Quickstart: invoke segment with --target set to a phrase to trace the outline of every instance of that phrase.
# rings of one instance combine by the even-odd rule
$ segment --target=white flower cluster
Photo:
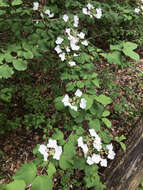
[[[39,9],[39,2],[33,2],[33,10],[36,11]],[[50,18],[54,17],[54,13],[51,13],[49,9],[48,9],[43,12],[49,16],[49,18]],[[44,18],[44,14],[41,12],[40,14],[42,18]]]
[[[77,140],[78,144],[78,148],[79,146],[82,150],[84,154],[85,158],[87,158],[86,162],[90,165],[95,164],[99,164],[103,167],[107,167],[107,160],[106,158],[102,158],[100,154],[100,152],[103,152],[102,144],[101,139],[98,135],[94,129],[89,129],[90,136],[91,136],[89,140],[89,142],[88,140],[86,145],[83,141],[83,137],[79,137]],[[108,144],[110,145],[106,145],[106,148],[108,153],[105,154],[108,154],[107,158],[113,160],[115,156],[115,151],[114,153],[112,144]],[[89,152],[90,147],[87,146],[91,145],[91,141],[92,143],[92,145],[98,154],[97,153],[93,153],[91,156],[91,149]],[[88,155],[89,153],[90,151],[90,155]]]
[[[55,50],[59,56],[61,60],[62,61],[66,61],[64,60],[68,59],[68,62],[71,67],[76,66],[76,62],[71,59],[75,56],[77,56],[79,55],[72,51],[76,51],[76,52],[80,50],[80,43],[84,46],[88,46],[88,41],[83,38],[85,38],[85,34],[82,32],[78,33],[77,31],[72,28],[66,28],[65,31],[65,36],[69,41],[69,45],[62,44],[62,43],[64,40],[63,38],[59,37],[58,36],[55,42],[57,44],[55,48]],[[74,15],[73,18],[74,22],[73,25],[75,28],[78,27],[79,21],[79,19],[77,15]],[[63,19],[66,23],[69,19],[68,15],[64,14],[63,17]]]
[[[67,106],[71,108],[72,110],[77,111],[78,110],[78,106],[77,105],[79,104],[75,105],[76,104],[76,100],[82,96],[82,92],[78,89],[77,90],[75,93],[76,98],[74,98],[74,102],[73,103],[71,98],[70,100],[70,97],[66,94],[62,100],[63,103],[65,107]],[[82,98],[81,97],[79,106],[81,109],[85,109],[86,107],[86,99],[84,98]]]
[[[44,157],[44,161],[47,161],[48,156],[51,156],[52,155],[54,159],[59,160],[60,160],[60,157],[62,153],[62,147],[57,145],[57,141],[52,139],[50,139],[46,147],[44,144],[40,145],[40,146],[38,150],[43,156]],[[49,150],[54,150],[52,151]]]
[[[95,8],[92,4],[88,3],[86,7],[82,9],[83,14],[90,16],[91,18],[96,17],[94,18],[100,19],[102,16],[102,9],[100,8],[96,8],[95,10]]]
[[[141,3],[140,7],[134,9],[134,12],[138,14],[138,13],[142,12],[143,15],[143,0],[141,0],[140,3]]]

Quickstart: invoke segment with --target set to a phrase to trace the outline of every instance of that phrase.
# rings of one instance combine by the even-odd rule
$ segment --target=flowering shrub
[[[56,88],[54,96],[49,101],[54,108],[55,113],[49,117],[47,124],[43,115],[34,116],[34,122],[36,119],[36,128],[42,128],[42,124],[46,125],[51,134],[46,134],[45,139],[48,139],[48,144],[37,145],[33,152],[37,157],[33,162],[23,165],[16,173],[13,177],[14,181],[6,186],[6,189],[12,190],[20,186],[21,190],[32,187],[32,190],[39,190],[52,189],[53,183],[53,179],[60,175],[59,180],[64,172],[71,173],[74,177],[74,171],[79,170],[84,176],[80,185],[89,188],[104,190],[105,186],[101,183],[98,171],[99,167],[108,167],[108,160],[113,160],[115,156],[112,140],[122,143],[122,139],[116,138],[111,134],[110,129],[112,125],[109,119],[110,113],[106,106],[112,104],[112,99],[107,95],[101,92],[100,77],[95,71],[96,66],[100,64],[99,60],[102,56],[111,64],[116,64],[122,67],[125,63],[126,57],[139,61],[139,56],[135,51],[137,44],[124,39],[113,45],[110,45],[110,52],[106,53],[103,49],[96,47],[95,39],[102,30],[97,28],[104,27],[107,19],[109,23],[113,19],[112,15],[116,14],[116,9],[115,12],[109,10],[112,5],[96,1],[88,2],[73,1],[57,2],[53,0],[49,1],[44,5],[40,2],[25,2],[20,0],[6,1],[0,0],[1,14],[7,18],[9,24],[5,24],[3,18],[0,26],[5,31],[9,30],[9,42],[5,43],[0,55],[0,79],[7,79],[18,72],[37,67],[47,72],[47,75],[53,67],[60,84],[57,88],[53,80],[53,89]],[[39,177],[37,174],[37,167],[42,167],[44,172]],[[130,10],[135,18],[138,11],[133,12],[134,6]],[[116,27],[112,26],[112,31],[116,37]],[[128,19],[126,13],[121,20]],[[18,21],[10,20],[13,15]],[[37,111],[35,101],[33,109]],[[105,27],[109,34],[104,38],[106,39],[110,33]],[[72,187],[69,183],[67,188]],[[30,116],[26,114],[25,118]],[[59,115],[60,119],[56,121]],[[124,12],[124,10],[119,11]]]

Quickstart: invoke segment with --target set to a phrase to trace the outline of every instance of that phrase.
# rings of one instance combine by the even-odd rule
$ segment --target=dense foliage
[[[110,76],[106,69],[104,74],[96,71],[100,68],[101,60],[107,64],[111,64],[119,70],[129,65],[131,61],[138,62],[140,58],[136,50],[143,45],[142,20],[143,3],[134,1],[98,1],[68,0],[64,1],[60,0],[38,1],[40,2],[21,0],[0,0],[0,110],[0,135],[20,127],[25,127],[29,130],[41,129],[43,132],[43,137],[46,145],[37,145],[33,152],[37,156],[32,162],[22,165],[13,177],[13,181],[10,184],[1,186],[2,189],[11,190],[30,188],[33,190],[58,189],[83,188],[87,189],[92,188],[98,190],[105,189],[105,185],[101,183],[98,170],[108,166],[108,161],[114,159],[115,155],[111,141],[119,142],[125,152],[124,136],[115,137],[112,133],[111,127],[110,114],[108,107],[116,97],[110,97],[108,91],[104,93],[101,88],[105,86],[110,89],[115,88],[115,85],[110,80]],[[42,175],[37,175],[39,167],[42,168]],[[119,107],[115,109],[120,112]]]

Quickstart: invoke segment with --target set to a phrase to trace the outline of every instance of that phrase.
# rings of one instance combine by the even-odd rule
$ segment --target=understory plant
[[[97,189],[95,190],[101,190],[106,188],[104,184],[100,181],[99,169],[103,170],[107,167],[109,162],[114,159],[116,155],[112,141],[118,141],[125,152],[124,136],[116,137],[111,133],[112,124],[110,120],[110,115],[109,106],[113,103],[112,98],[105,93],[101,91],[100,75],[95,71],[97,67],[104,58],[105,64],[115,64],[121,68],[127,64],[128,59],[139,61],[139,55],[135,52],[137,45],[136,41],[131,41],[131,36],[141,35],[140,32],[134,34],[135,30],[131,28],[131,32],[126,35],[127,39],[123,38],[125,33],[128,28],[123,29],[124,23],[138,23],[142,15],[136,15],[141,13],[136,11],[134,6],[126,2],[123,8],[114,1],[110,4],[97,1],[58,1],[53,0],[47,1],[24,1],[20,0],[6,1],[0,0],[0,30],[1,34],[0,67],[1,89],[0,99],[5,110],[5,120],[4,113],[0,114],[0,128],[8,118],[8,111],[12,102],[15,93],[20,100],[23,109],[22,118],[17,118],[17,123],[26,126],[27,129],[38,128],[43,129],[44,135],[45,143],[37,145],[33,151],[35,158],[32,162],[23,164],[18,171],[14,174],[12,182],[1,186],[0,188],[8,190],[25,189],[39,190],[64,189],[72,189],[80,187]],[[6,88],[7,82],[13,79],[18,80],[18,87]],[[101,47],[100,42],[102,38],[107,42],[103,45],[107,46],[110,40],[111,43],[109,47]],[[44,84],[36,85],[35,80],[38,82],[40,77],[44,80]],[[112,25],[110,30],[105,24],[107,22]],[[103,36],[96,41],[97,36],[102,34],[103,31]],[[117,38],[118,31],[124,31]],[[27,76],[29,84],[24,84]],[[43,74],[37,76],[38,72]],[[128,9],[125,10],[128,4]],[[112,37],[109,38],[110,33]]]

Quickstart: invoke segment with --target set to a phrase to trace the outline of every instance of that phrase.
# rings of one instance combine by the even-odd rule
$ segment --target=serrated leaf
[[[111,128],[112,124],[113,123],[109,122],[111,121],[106,118],[102,118],[102,120],[107,127],[110,128]]]
[[[22,165],[18,171],[17,171],[13,177],[13,179],[18,180],[24,180],[26,184],[28,184],[32,182],[36,175],[37,171],[37,170],[36,166],[32,163],[27,163],[23,165]]]
[[[32,190],[52,190],[52,178],[50,178],[50,177],[46,175],[41,175],[43,176],[37,176],[33,182],[32,186]]]
[[[107,110],[105,110],[102,115],[102,117],[106,117],[110,115],[110,112]]]
[[[22,0],[13,0],[12,2],[12,6],[21,5],[23,3]]]
[[[95,100],[100,103],[104,105],[107,105],[112,103],[112,99],[109,97],[101,94],[101,95],[95,97]]]
[[[12,68],[5,64],[4,65],[0,65],[0,78],[5,78],[6,79],[10,77],[14,74],[14,72]]]
[[[21,190],[24,190],[26,186],[25,182],[22,180],[14,180],[14,181],[10,183],[7,185],[6,184],[6,189],[4,190],[19,190],[17,189]]]
[[[53,175],[56,171],[56,169],[53,163],[50,162],[48,166],[47,173],[48,171],[48,175],[51,179]]]
[[[23,71],[27,69],[27,62],[25,60],[19,59],[17,59],[13,61],[13,65],[15,69],[19,71]]]

